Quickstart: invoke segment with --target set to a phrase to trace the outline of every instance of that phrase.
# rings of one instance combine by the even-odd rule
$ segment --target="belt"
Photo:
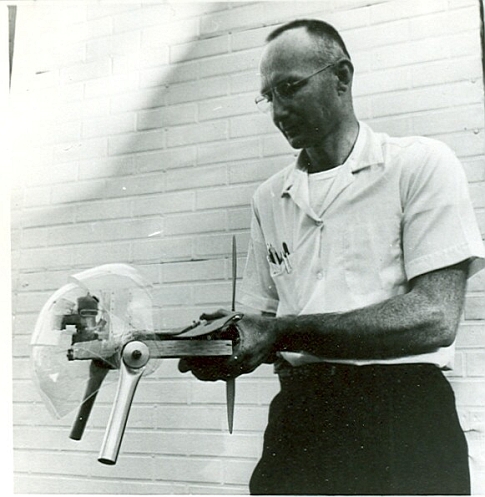
[[[373,376],[386,376],[406,374],[420,374],[424,372],[440,371],[435,365],[419,363],[407,364],[383,364],[365,365],[361,366],[357,365],[324,362],[312,363],[294,367],[286,361],[281,358],[275,364],[275,373],[279,375],[280,381],[291,382],[308,381],[313,379],[328,380],[326,381],[336,380],[340,377],[354,377],[358,375]]]
[[[337,368],[339,365],[323,362],[306,364],[299,366],[294,366],[283,360],[277,362],[275,365],[275,372],[280,378],[297,379],[305,379],[314,376],[334,376],[337,372]]]

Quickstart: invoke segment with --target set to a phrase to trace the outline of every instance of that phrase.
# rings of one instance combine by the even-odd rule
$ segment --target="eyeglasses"
[[[282,82],[269,89],[268,91],[256,97],[255,102],[259,110],[264,113],[268,112],[272,106],[274,95],[276,95],[280,100],[287,101],[294,97],[297,91],[305,84],[307,80],[332,66],[336,64],[336,61],[327,65],[306,77],[295,82]]]

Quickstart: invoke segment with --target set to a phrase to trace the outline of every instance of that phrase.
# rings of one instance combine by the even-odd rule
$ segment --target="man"
[[[198,358],[180,361],[181,372],[190,370],[201,380],[216,380],[251,372],[264,362],[274,362],[282,388],[271,404],[262,455],[250,481],[251,494],[468,494],[470,489],[466,442],[457,417],[453,393],[441,371],[452,366],[455,337],[464,302],[467,277],[481,268],[484,250],[469,199],[466,180],[457,158],[444,144],[420,137],[395,138],[375,133],[355,117],[352,101],[353,66],[343,40],[333,27],[319,20],[299,20],[282,26],[269,35],[260,66],[262,89],[256,103],[269,111],[275,124],[294,149],[302,149],[295,162],[262,184],[254,195],[250,248],[239,300],[262,313],[247,314],[236,324],[239,338],[231,359],[214,361]],[[213,319],[226,311],[201,317]]]

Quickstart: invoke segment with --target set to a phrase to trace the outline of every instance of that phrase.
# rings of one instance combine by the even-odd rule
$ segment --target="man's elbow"
[[[430,330],[429,337],[431,340],[430,347],[437,349],[438,348],[451,346],[454,342],[456,338],[460,316],[451,315],[452,313],[440,306],[435,306],[429,313],[429,326],[428,330]]]
[[[455,340],[464,304],[469,261],[464,261],[458,264],[427,273],[417,277],[413,280],[411,293],[415,299],[416,309],[421,309],[417,314],[423,325],[422,331],[424,335],[423,343],[427,344],[430,349],[451,346]]]

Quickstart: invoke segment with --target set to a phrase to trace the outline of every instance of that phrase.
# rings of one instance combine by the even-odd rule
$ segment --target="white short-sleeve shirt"
[[[374,133],[365,123],[360,123],[359,134],[352,153],[338,171],[318,215],[311,208],[309,198],[308,173],[298,167],[298,160],[261,184],[254,195],[250,245],[239,299],[242,304],[264,312],[274,312],[278,316],[348,311],[380,302],[408,291],[408,282],[416,276],[471,259],[471,275],[484,266],[485,251],[469,196],[467,181],[460,163],[452,151],[441,142],[423,137],[393,138],[381,133]],[[427,354],[386,360],[338,360],[331,357],[317,358],[306,353],[282,353],[286,359],[295,365],[322,360],[357,364],[432,363],[444,368],[452,367],[454,345]]]

